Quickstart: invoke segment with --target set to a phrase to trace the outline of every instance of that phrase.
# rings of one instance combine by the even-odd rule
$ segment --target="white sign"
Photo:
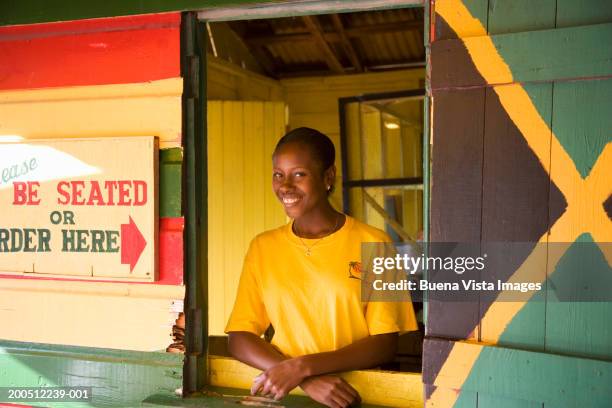
[[[157,208],[158,140],[153,137],[126,137],[49,140],[35,140],[19,143],[0,144],[0,274],[27,274],[31,276],[59,276],[95,279],[150,281],[156,280],[158,219]]]

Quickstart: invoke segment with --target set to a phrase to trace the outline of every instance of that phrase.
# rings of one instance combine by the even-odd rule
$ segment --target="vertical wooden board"
[[[418,177],[422,176],[422,128],[415,126],[402,127],[402,148],[404,161],[403,166],[403,172],[402,177]]]
[[[160,217],[180,217],[182,214],[182,166],[183,152],[181,148],[173,148],[169,149],[160,149],[160,164],[159,168],[160,172],[159,209],[159,213]]]
[[[422,230],[422,190],[418,190],[403,190],[401,195],[403,202],[403,224],[406,230],[413,238],[416,237],[418,232]]]
[[[612,3],[608,0],[557,0],[557,18],[556,27],[566,27],[587,25],[612,22]]]
[[[523,263],[533,250],[541,251],[545,248],[536,248],[537,243],[548,229],[549,196],[549,177],[544,167],[550,164],[540,163],[523,136],[508,115],[494,90],[488,89],[486,95],[483,177],[482,237],[481,252],[490,254],[486,269],[481,272],[481,278],[493,282],[500,280],[505,283]],[[502,344],[534,348],[544,348],[544,338],[545,304],[540,301],[523,310],[519,325],[518,321],[512,326],[513,332],[504,333]],[[550,129],[552,105],[552,84],[547,84],[524,85],[531,99],[537,101],[541,117]],[[500,333],[481,322],[481,342],[497,343]],[[484,316],[500,292],[482,293],[480,300],[480,315]],[[546,278],[546,260],[543,256],[541,263],[531,273],[530,278],[544,282]],[[497,242],[524,242],[528,244],[514,246],[511,251],[501,254]],[[543,144],[550,150],[550,133],[540,135]],[[498,313],[511,313],[510,309],[498,309]],[[550,193],[560,195],[556,189]]]
[[[609,113],[612,105],[612,78],[586,81],[562,82],[555,83],[553,107],[554,105],[554,113],[553,133],[570,156],[583,179],[589,175],[605,146],[612,141],[612,117]],[[553,171],[562,171],[553,157]]]
[[[482,170],[484,112],[484,88],[460,91],[441,91],[434,94],[432,157],[431,219],[430,242],[453,242],[476,243],[480,242],[481,226]],[[427,335],[461,339],[477,337],[478,311],[478,302],[458,302],[451,304],[430,300],[428,314]]]
[[[612,304],[609,300],[612,292],[612,271],[599,246],[594,243],[591,234],[585,233],[580,236],[575,243],[568,247],[549,278],[549,293],[547,297],[546,334],[546,351],[556,353],[586,356],[592,358],[610,359],[612,355],[612,326],[609,321],[612,310]],[[589,300],[590,296],[599,298],[599,301]],[[609,247],[610,243],[603,243]]]
[[[397,178],[402,177],[403,169],[401,134],[399,129],[393,130],[384,128],[383,131],[383,136],[385,141],[384,158],[384,162],[383,162],[385,177],[392,178]]]
[[[264,213],[265,228],[270,229],[275,228],[286,223],[286,216],[282,207],[272,189],[271,183],[272,171],[272,155],[279,139],[284,135],[285,129],[285,108],[283,103],[266,103],[264,106],[264,131],[265,135],[264,144],[264,176],[266,181],[264,191],[265,215]]]
[[[223,243],[225,239],[224,222],[223,187],[223,129],[224,125],[222,105],[222,101],[207,101],[207,123],[208,127],[207,136],[208,158],[208,226],[209,263],[208,270],[208,297],[209,335],[223,335],[225,324],[223,288],[224,282]]]
[[[612,223],[604,207],[612,191],[610,184],[611,165],[609,155],[604,156],[612,140],[609,130],[612,124],[608,109],[611,103],[612,79],[561,83],[555,83],[554,95],[553,132],[565,151],[554,150],[551,159],[551,175],[563,179],[565,186],[563,192],[568,202],[569,219],[556,229],[557,240],[571,243],[576,238],[576,243],[569,247],[558,262],[549,266],[549,279],[554,288],[569,288],[570,292],[562,290],[558,292],[550,290],[547,300],[546,340],[547,350],[562,353],[577,354],[606,359],[612,357],[612,332],[609,322],[612,304],[599,302],[580,302],[592,294],[612,285],[609,281],[610,260],[605,258],[599,247],[592,242],[609,242],[612,235]],[[562,302],[558,300],[559,293],[563,293],[568,299]]]
[[[264,196],[266,189],[270,187],[271,176],[264,171],[265,167],[265,162],[272,159],[266,156],[264,149],[265,144],[264,125],[264,103],[256,102],[245,102],[245,106],[249,108],[248,113],[248,127],[245,142],[245,152],[249,152],[244,156],[248,164],[245,168],[245,197],[248,201],[249,216],[251,220],[250,229],[245,229],[245,239],[248,241],[266,229],[262,215],[265,211]]]
[[[274,117],[274,121],[275,127],[273,137],[274,147],[287,130],[287,112],[285,103],[279,102],[272,102]],[[274,213],[275,217],[274,225],[267,226],[268,229],[277,227],[283,225],[287,222],[287,217],[283,208],[278,201],[275,195],[272,193],[277,203]],[[266,157],[268,157],[270,162],[273,151],[273,147],[270,151],[266,152]],[[268,191],[272,192],[271,181],[270,179]],[[267,176],[271,178],[271,171]]]
[[[223,200],[226,211],[224,215],[224,228],[229,235],[224,241],[224,299],[232,299],[235,295],[235,286],[228,276],[237,276],[242,267],[244,239],[243,223],[245,216],[244,194],[242,188],[244,181],[244,149],[243,142],[245,125],[244,106],[243,102],[236,102],[224,101],[223,106],[225,125],[223,134],[224,142],[224,157]],[[224,309],[224,316],[228,316],[232,309]]]
[[[348,169],[348,174],[344,176],[346,180],[359,180],[363,179],[363,169],[361,127],[361,123],[360,102],[352,102],[345,105],[346,143],[344,147],[347,151]],[[364,201],[362,192],[360,188],[349,188],[349,199],[350,205],[349,210],[352,215],[358,219],[365,220],[364,205]],[[343,186],[339,183],[338,189]]]
[[[253,198],[256,192],[253,182],[259,176],[261,172],[254,172],[254,167],[253,154],[255,146],[256,129],[254,127],[254,106],[252,102],[244,102],[243,107],[244,123],[242,143],[244,151],[243,158],[244,162],[242,178],[243,182],[241,185],[243,200],[243,208],[244,216],[242,225],[243,239],[241,250],[241,254],[245,254],[249,243],[253,236],[254,231],[253,202]],[[232,271],[232,280],[239,278],[239,271]],[[240,256],[240,254],[235,255]]]
[[[359,180],[363,178],[363,171],[362,167],[363,163],[362,158],[361,133],[360,102],[352,102],[345,105],[345,112],[346,134],[347,146],[343,147],[347,150],[348,162],[348,174],[344,176],[349,180]]]
[[[555,28],[556,0],[538,0],[535,5],[533,0],[489,0],[488,13],[488,30],[489,34],[496,34],[517,32],[532,31],[542,29]]]
[[[382,145],[382,132],[381,134],[382,122],[381,113],[377,111],[370,111],[362,104],[361,113],[362,130],[361,137],[361,141],[364,153],[362,157],[364,171],[363,175],[365,179],[378,179],[383,178],[383,165],[384,161]],[[370,205],[365,205],[365,221],[370,225],[385,230],[385,223],[383,217]],[[365,191],[373,197],[380,206],[384,208],[383,188],[366,188]]]

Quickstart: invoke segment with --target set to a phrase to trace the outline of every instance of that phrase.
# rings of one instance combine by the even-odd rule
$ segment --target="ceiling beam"
[[[306,27],[314,39],[316,44],[322,52],[325,61],[329,68],[334,72],[340,74],[344,73],[344,69],[333,50],[323,36],[323,32],[315,17],[311,16],[301,16],[304,22]]]
[[[267,49],[262,45],[255,44],[244,40],[244,37],[239,33],[240,26],[230,23],[229,26],[232,31],[235,35],[234,36],[252,55],[255,59],[261,66],[268,76],[275,78],[277,77],[276,66]]]
[[[423,21],[401,21],[399,22],[386,23],[355,27],[348,27],[344,28],[345,35],[349,38],[357,38],[370,35],[397,32],[404,32],[413,30],[423,28]],[[313,40],[309,32],[301,33],[266,35],[260,35],[254,34],[248,35],[247,41],[254,44],[259,44],[266,45],[290,42],[307,42]],[[326,41],[331,42],[338,42],[342,41],[340,34],[336,32],[321,32]]]
[[[363,72],[363,67],[357,54],[354,48],[346,34],[343,24],[338,14],[332,14],[331,16],[333,24],[335,29],[339,35],[344,49],[348,56],[352,64],[358,72]]]

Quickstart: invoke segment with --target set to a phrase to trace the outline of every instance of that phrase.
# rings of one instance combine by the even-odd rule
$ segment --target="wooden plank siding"
[[[284,211],[274,195],[270,183],[272,171],[271,157],[276,143],[285,132],[285,104],[280,102],[229,101],[208,101],[207,111],[208,119],[208,181],[209,229],[208,233],[209,251],[209,289],[208,293],[209,335],[222,335],[234,303],[243,261],[250,242],[258,233],[281,226],[287,221]]]
[[[4,27],[0,27],[0,136],[21,137],[24,141],[45,138],[157,136],[160,142],[159,247],[159,279],[149,284],[129,284],[109,282],[83,282],[67,279],[38,279],[10,276],[0,276],[3,327],[0,331],[0,339],[96,347],[108,347],[147,351],[165,350],[171,341],[171,329],[184,297],[183,276],[182,142],[181,103],[183,84],[180,69],[180,13],[162,14]],[[98,152],[111,158],[113,152]]]
[[[612,6],[596,1],[543,0],[536,6],[526,1],[468,0],[436,0],[431,55],[433,107],[431,229],[430,240],[469,241],[469,230],[484,253],[490,242],[531,242],[522,254],[508,255],[490,278],[519,281],[527,274],[538,277],[546,289],[528,302],[503,302],[481,296],[475,311],[463,302],[441,305],[430,302],[424,351],[424,377],[427,407],[532,407],[609,406],[612,401],[606,377],[612,355],[612,328],[608,316],[612,311],[610,302],[562,302],[555,299],[555,287],[573,283],[577,275],[589,274],[593,286],[610,284],[600,275],[610,271],[612,257],[604,245],[612,239],[612,218],[606,208],[612,193],[612,137],[609,110],[612,105],[612,47],[602,39],[612,36]],[[587,256],[575,248],[590,244]],[[557,251],[559,241],[568,243],[564,251]],[[549,250],[534,251],[536,244]],[[479,95],[478,103],[469,97]]]

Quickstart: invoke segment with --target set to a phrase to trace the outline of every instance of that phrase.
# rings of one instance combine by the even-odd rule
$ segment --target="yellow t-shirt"
[[[234,308],[225,329],[226,333],[234,331],[248,331],[260,336],[271,323],[275,330],[272,342],[283,354],[290,357],[336,350],[370,335],[418,330],[411,302],[362,302],[360,288],[361,280],[349,278],[350,263],[361,261],[361,242],[390,242],[388,234],[346,215],[346,222],[338,231],[322,239],[304,239],[304,243],[293,232],[291,223],[257,236],[251,243],[245,259]],[[311,248],[311,255],[307,256],[304,244]]]

